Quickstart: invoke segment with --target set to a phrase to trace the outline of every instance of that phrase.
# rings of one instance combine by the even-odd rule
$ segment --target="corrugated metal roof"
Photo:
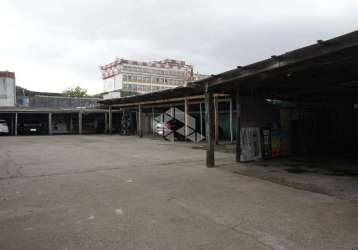
[[[131,96],[113,99],[103,100],[99,101],[98,103],[106,105],[123,104],[127,104],[145,102],[154,101],[164,99],[168,99],[184,97],[188,96],[199,95],[204,94],[203,90],[195,88],[187,87],[178,87],[176,88],[159,91]]]
[[[287,98],[296,98],[299,91],[311,91],[309,94],[319,95],[321,89],[330,88],[330,97],[340,92],[342,100],[349,92],[353,97],[357,93],[349,89],[343,89],[344,83],[334,82],[341,80],[347,82],[353,82],[358,79],[353,65],[357,65],[358,57],[358,30],[348,34],[324,41],[318,40],[315,44],[291,51],[277,56],[275,55],[268,59],[244,66],[239,66],[235,69],[230,70],[204,79],[188,83],[187,87],[180,87],[173,89],[128,97],[99,101],[99,103],[108,105],[138,103],[143,102],[169,99],[204,94],[204,90],[207,85],[210,91],[220,92],[231,91],[239,86],[244,90],[239,94],[248,95],[255,87],[260,93],[257,95],[266,98]],[[343,68],[347,70],[346,75],[340,71]],[[317,90],[313,92],[311,90]]]

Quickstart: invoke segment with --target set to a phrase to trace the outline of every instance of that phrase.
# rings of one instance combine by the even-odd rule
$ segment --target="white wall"
[[[0,77],[0,106],[15,106],[16,104],[16,90],[15,79],[13,78],[4,77]]]
[[[103,81],[104,86],[103,89],[104,92],[110,92],[116,90],[122,89],[123,83],[123,78],[122,74],[119,74],[112,77],[108,78],[104,80]]]
[[[120,97],[120,92],[110,92],[105,94],[104,93],[103,98],[104,100],[109,99],[120,98],[121,96]]]

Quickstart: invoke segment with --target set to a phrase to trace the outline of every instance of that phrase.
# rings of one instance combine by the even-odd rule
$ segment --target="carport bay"
[[[58,109],[12,108],[1,108],[0,113],[0,119],[6,120],[10,128],[9,135],[43,135],[66,134],[100,134],[108,132],[108,111],[101,109]]]

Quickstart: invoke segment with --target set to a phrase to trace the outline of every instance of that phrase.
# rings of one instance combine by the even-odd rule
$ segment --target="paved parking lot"
[[[132,137],[110,136],[38,136],[34,137],[0,137],[0,249],[164,249],[335,249],[357,249],[358,203],[300,190],[258,179],[233,173],[222,168],[205,169],[205,152],[188,146]],[[228,164],[232,161],[233,154],[217,153],[219,163]]]

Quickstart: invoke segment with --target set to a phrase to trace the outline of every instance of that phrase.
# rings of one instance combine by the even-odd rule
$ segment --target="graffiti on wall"
[[[240,159],[242,161],[250,161],[257,160],[261,159],[262,155],[261,154],[260,132],[260,128],[256,127],[251,127],[247,128],[241,128],[240,133],[241,156]]]
[[[272,138],[272,155],[273,157],[281,155],[281,140],[282,134],[281,136],[281,131],[277,129],[273,129],[271,134]]]

